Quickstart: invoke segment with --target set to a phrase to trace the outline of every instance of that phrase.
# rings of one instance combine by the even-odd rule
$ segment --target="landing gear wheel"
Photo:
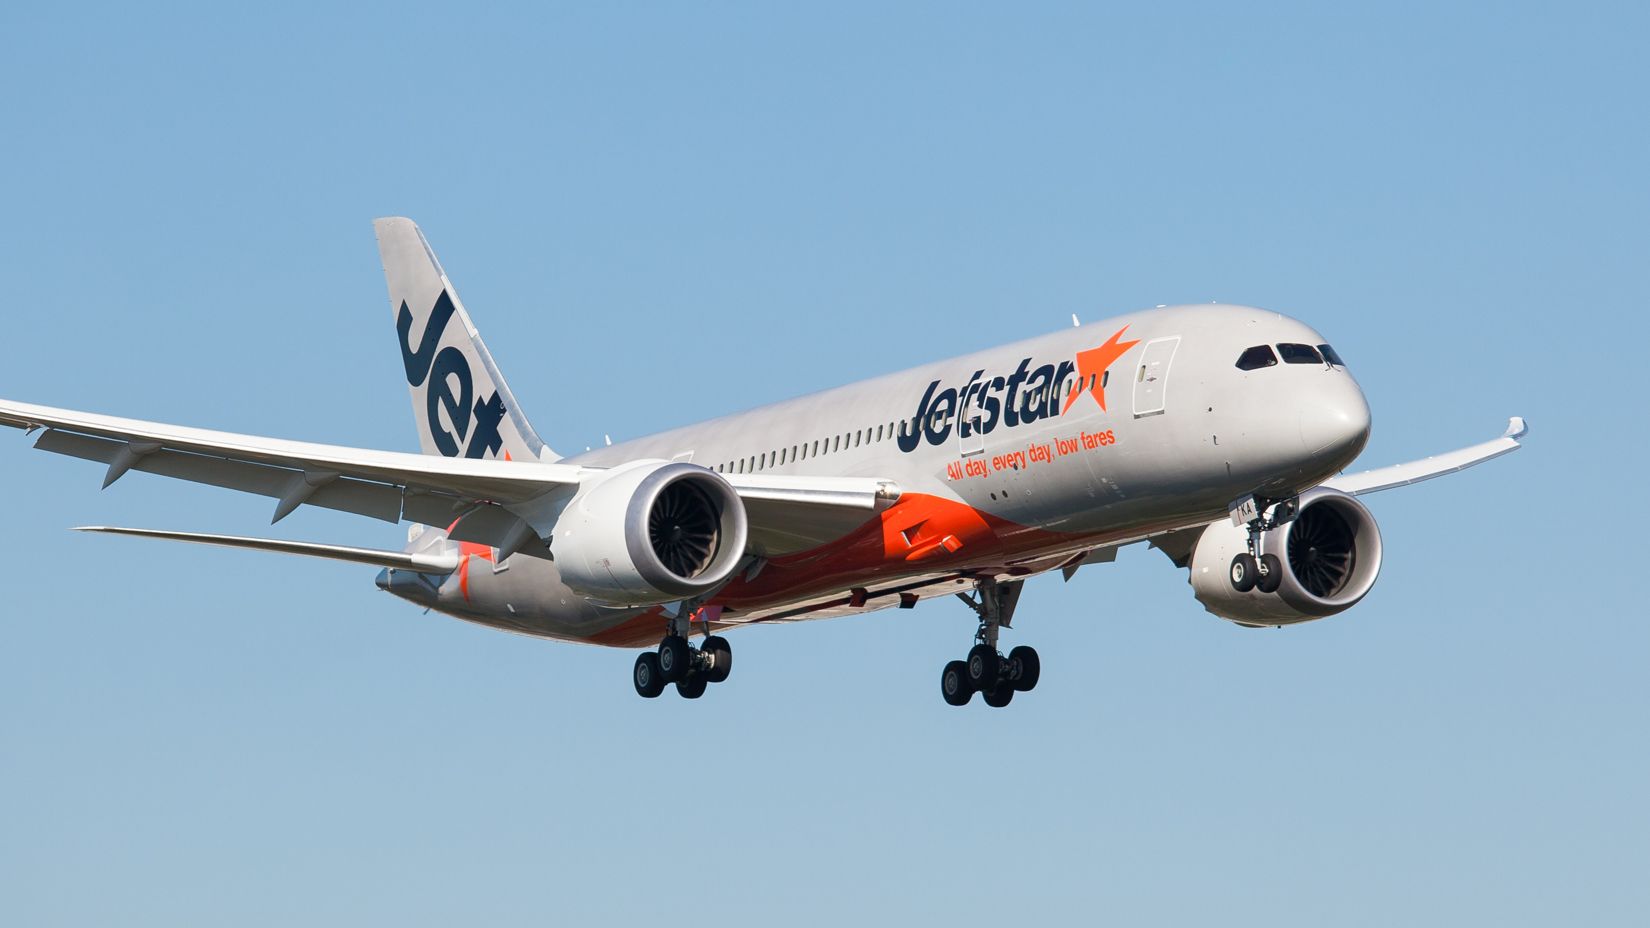
[[[1025,692],[1032,690],[1036,685],[1040,676],[1040,659],[1033,647],[1021,645],[1011,650],[1007,660],[1010,679],[1014,690]]]
[[[977,644],[969,651],[967,663],[967,679],[971,688],[983,693],[989,691],[996,685],[1001,673],[1001,659],[993,646],[985,644]]]
[[[946,703],[953,706],[964,706],[970,701],[974,692],[967,679],[968,668],[966,662],[955,660],[946,664],[942,676],[942,695]]]
[[[731,672],[732,660],[731,647],[725,638],[718,636],[710,636],[703,641],[701,650],[710,660],[710,667],[706,674],[708,682],[713,683],[725,682]]]
[[[660,671],[665,682],[678,682],[686,677],[691,667],[691,648],[683,636],[671,635],[664,638],[659,647],[657,654]]]
[[[1229,572],[1230,580],[1234,589],[1239,592],[1248,592],[1255,587],[1259,573],[1257,561],[1254,556],[1245,553],[1235,556],[1231,562]]]
[[[1276,554],[1263,554],[1259,562],[1266,570],[1257,577],[1256,587],[1263,593],[1275,593],[1283,581],[1284,569],[1281,560]]]
[[[686,699],[696,699],[702,696],[707,688],[709,681],[705,675],[696,674],[676,682],[676,687],[679,695]]]
[[[654,652],[648,651],[638,656],[633,670],[633,681],[637,693],[644,698],[656,698],[661,694],[666,683],[660,671],[658,655]]]
[[[1015,687],[1011,682],[1004,680],[991,689],[984,692],[983,697],[986,704],[994,708],[1006,707],[1011,701],[1015,691]]]

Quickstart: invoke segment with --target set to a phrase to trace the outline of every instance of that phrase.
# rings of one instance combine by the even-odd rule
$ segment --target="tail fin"
[[[425,454],[456,457],[554,461],[559,458],[543,444],[525,417],[431,249],[415,223],[405,217],[380,218],[374,222],[422,450]]]

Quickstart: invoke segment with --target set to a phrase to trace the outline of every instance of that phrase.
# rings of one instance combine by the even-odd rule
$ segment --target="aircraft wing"
[[[1420,460],[1348,475],[1344,474],[1327,480],[1323,485],[1356,496],[1407,485],[1450,474],[1518,450],[1522,446],[1519,440],[1529,432],[1523,417],[1512,417],[1504,434],[1497,439]]]
[[[553,463],[476,460],[325,445],[190,428],[31,405],[0,401],[0,424],[29,430],[45,429],[35,444],[36,448],[106,464],[105,488],[132,469],[276,498],[275,522],[303,503],[369,516],[393,523],[403,518],[445,527],[469,507],[480,502],[515,503],[538,497],[558,486],[576,486],[588,468]]]
[[[570,495],[583,481],[603,472],[602,468],[547,462],[456,458],[309,443],[191,428],[0,400],[0,425],[41,432],[36,448],[105,464],[104,487],[134,470],[275,498],[274,522],[306,504],[369,516],[391,523],[406,520],[446,528],[454,539],[521,549],[525,523],[509,510],[560,490]],[[875,479],[756,475],[725,475],[746,503],[753,530],[769,550],[784,550],[852,529],[899,495],[890,482]]]
[[[383,550],[283,540],[147,529],[99,526],[77,527],[75,531],[149,538],[306,556],[440,575],[448,574],[458,569],[461,557],[457,553],[444,552],[434,554]]]

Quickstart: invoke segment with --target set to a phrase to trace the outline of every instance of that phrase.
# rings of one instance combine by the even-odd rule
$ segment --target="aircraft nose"
[[[1369,436],[1371,425],[1370,411],[1363,393],[1349,376],[1337,373],[1338,382],[1305,398],[1300,407],[1298,424],[1303,449],[1310,456],[1320,459],[1335,459],[1337,468],[1349,464],[1362,450]]]

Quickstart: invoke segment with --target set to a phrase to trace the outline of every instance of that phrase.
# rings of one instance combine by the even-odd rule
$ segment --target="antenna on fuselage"
[[[1074,327],[1080,327],[1081,324],[1078,317],[1076,313],[1071,314],[1072,323]]]

